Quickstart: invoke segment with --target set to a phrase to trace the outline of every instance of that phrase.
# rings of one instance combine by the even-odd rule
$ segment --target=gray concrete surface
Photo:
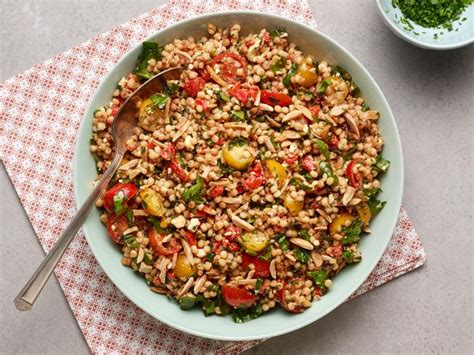
[[[422,268],[341,306],[325,318],[299,331],[272,339],[251,350],[247,354],[332,353],[473,353],[473,347],[473,168],[473,94],[474,46],[449,52],[437,52],[418,49],[393,36],[379,18],[374,1],[311,0],[311,5],[322,30],[350,50],[371,72],[386,95],[397,119],[404,148],[406,169],[404,204],[423,240],[428,256],[428,263]],[[1,353],[63,353],[80,354],[89,351],[56,281],[49,283],[34,309],[28,313],[15,312],[12,301],[25,278],[41,260],[43,254],[2,165],[0,169],[0,233],[3,246],[0,250],[0,307]],[[134,1],[116,0],[101,1],[59,0],[24,1],[0,0],[0,80],[4,80],[28,68],[162,3],[149,0]]]

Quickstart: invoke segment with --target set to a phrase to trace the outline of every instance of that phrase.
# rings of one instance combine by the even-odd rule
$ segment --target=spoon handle
[[[36,271],[15,299],[14,302],[17,309],[21,311],[25,311],[30,310],[49,278],[56,266],[79,229],[81,227],[102,191],[106,188],[110,180],[118,168],[122,159],[123,155],[117,152],[114,156],[113,160],[100,179],[94,189],[68,226],[64,231],[54,246],[47,255]]]

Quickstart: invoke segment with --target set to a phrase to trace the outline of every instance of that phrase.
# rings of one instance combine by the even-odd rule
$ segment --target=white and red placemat
[[[74,202],[72,180],[72,160],[77,132],[88,102],[102,78],[129,49],[158,30],[177,21],[200,14],[228,10],[250,10],[273,13],[289,17],[316,28],[316,23],[306,1],[292,0],[269,1],[236,0],[205,1],[171,0],[168,4],[148,12],[20,74],[0,85],[0,156],[44,250],[49,251],[76,211]],[[189,353],[191,348],[200,353],[238,353],[264,340],[240,342],[215,341],[188,335],[162,324],[132,304],[111,282],[95,260],[81,231],[69,248],[56,270],[56,275],[78,323],[90,348],[93,353],[134,352]],[[375,270],[351,298],[359,295],[423,264],[426,258],[422,245],[403,207],[391,241]]]

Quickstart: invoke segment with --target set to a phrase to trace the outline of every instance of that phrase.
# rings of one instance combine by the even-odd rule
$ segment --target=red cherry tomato
[[[162,148],[160,152],[161,157],[166,160],[170,160],[174,158],[176,154],[176,150],[174,146],[171,142],[167,142],[169,143],[165,146],[167,147]]]
[[[285,94],[267,91],[268,90],[262,90],[261,93],[261,102],[273,106],[277,105],[282,106],[286,106],[291,105],[292,101],[291,97]]]
[[[118,183],[106,192],[103,198],[104,206],[107,210],[114,210],[114,198],[119,192],[123,191],[123,201],[126,202],[135,196],[138,192],[138,188],[135,184],[131,183]]]
[[[224,298],[225,302],[231,306],[236,307],[240,307],[244,308],[252,306],[257,300],[257,297],[246,290],[242,288],[237,287],[228,285],[223,285],[221,288],[223,298]]]
[[[206,81],[205,79],[199,76],[195,77],[197,78],[187,80],[184,85],[184,90],[188,95],[192,97],[196,97],[199,91],[200,91],[204,88]]]
[[[205,100],[199,99],[195,99],[195,103],[196,105],[200,105],[203,109],[204,112],[207,112],[208,111],[208,107]]]
[[[233,84],[238,81],[237,72],[236,74],[238,68],[237,63],[243,70],[242,80],[246,77],[246,60],[241,56],[235,53],[227,52],[218,55],[214,57],[211,63],[211,67],[215,70],[217,65],[219,65],[218,74],[222,79],[228,83]]]
[[[245,190],[254,190],[264,184],[266,180],[264,175],[263,168],[260,161],[257,161],[252,167],[249,171],[250,175],[248,178],[244,179],[243,183],[242,184]]]
[[[118,215],[110,214],[112,215],[108,215],[107,227],[107,231],[112,240],[116,243],[121,243],[121,238],[123,234],[123,232],[129,228],[127,217],[124,215],[116,216]]]
[[[184,238],[188,243],[191,247],[192,246],[197,244],[196,236],[195,233],[194,233],[190,231],[185,231],[184,234]]]
[[[241,234],[240,229],[237,227],[233,225],[229,225],[231,226],[226,227],[224,233],[224,237],[229,241],[233,241],[237,239]]]
[[[156,147],[155,143],[151,142],[149,142],[147,146],[148,146],[149,149],[154,149]]]
[[[298,155],[296,154],[292,154],[294,155],[289,155],[284,158],[284,160],[287,164],[291,164],[290,165],[294,163],[298,160]]]
[[[359,175],[355,173],[354,172],[354,168],[355,162],[353,161],[351,161],[348,165],[345,171],[345,175],[348,177],[350,185],[355,188],[358,188],[360,185],[361,180]]]
[[[242,268],[247,271],[249,265],[252,264],[254,265],[255,274],[254,275],[258,277],[269,277],[270,275],[269,267],[270,263],[259,258],[261,257],[257,256],[253,256],[243,252],[242,255]]]
[[[181,250],[182,246],[176,238],[172,238],[168,243],[168,247],[163,244],[163,240],[165,236],[164,234],[158,234],[154,228],[150,228],[148,236],[149,238],[149,242],[155,254],[162,255],[173,255]]]
[[[177,160],[175,156],[171,161],[170,160],[169,166],[172,171],[180,180],[184,182],[188,182],[190,179],[185,170],[180,166],[178,161]]]
[[[299,313],[303,312],[305,308],[302,306],[296,306],[293,310],[289,310],[288,303],[285,298],[285,294],[287,291],[290,295],[292,294],[296,291],[296,287],[294,286],[294,282],[302,282],[305,280],[299,279],[294,279],[289,282],[289,283],[284,281],[283,283],[283,287],[279,290],[277,295],[279,301],[282,308],[291,313]]]
[[[310,156],[305,156],[303,159],[302,164],[303,168],[307,171],[309,172],[313,171],[316,167],[316,165],[312,157]]]
[[[219,185],[217,185],[209,189],[207,193],[209,197],[213,199],[217,197],[222,195],[224,191],[224,187]]]
[[[246,104],[251,97],[255,102],[255,100],[259,89],[258,87],[254,85],[252,86],[248,89],[241,89],[241,84],[237,83],[229,90],[229,94],[234,97],[236,98],[244,104]]]
[[[309,112],[310,110],[311,114],[317,117],[319,113],[320,109],[320,106],[312,106],[310,107],[309,108]]]

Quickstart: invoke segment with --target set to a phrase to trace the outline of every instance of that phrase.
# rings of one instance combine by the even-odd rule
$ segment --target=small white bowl
[[[442,50],[446,50],[458,48],[469,45],[474,42],[474,4],[472,4],[464,10],[460,17],[460,20],[454,22],[452,31],[441,29],[426,28],[418,25],[410,21],[414,28],[410,30],[405,29],[408,26],[401,21],[404,16],[400,10],[392,5],[392,0],[376,0],[377,5],[384,21],[393,33],[404,40],[416,46],[427,49]],[[465,17],[466,21],[460,21]]]

